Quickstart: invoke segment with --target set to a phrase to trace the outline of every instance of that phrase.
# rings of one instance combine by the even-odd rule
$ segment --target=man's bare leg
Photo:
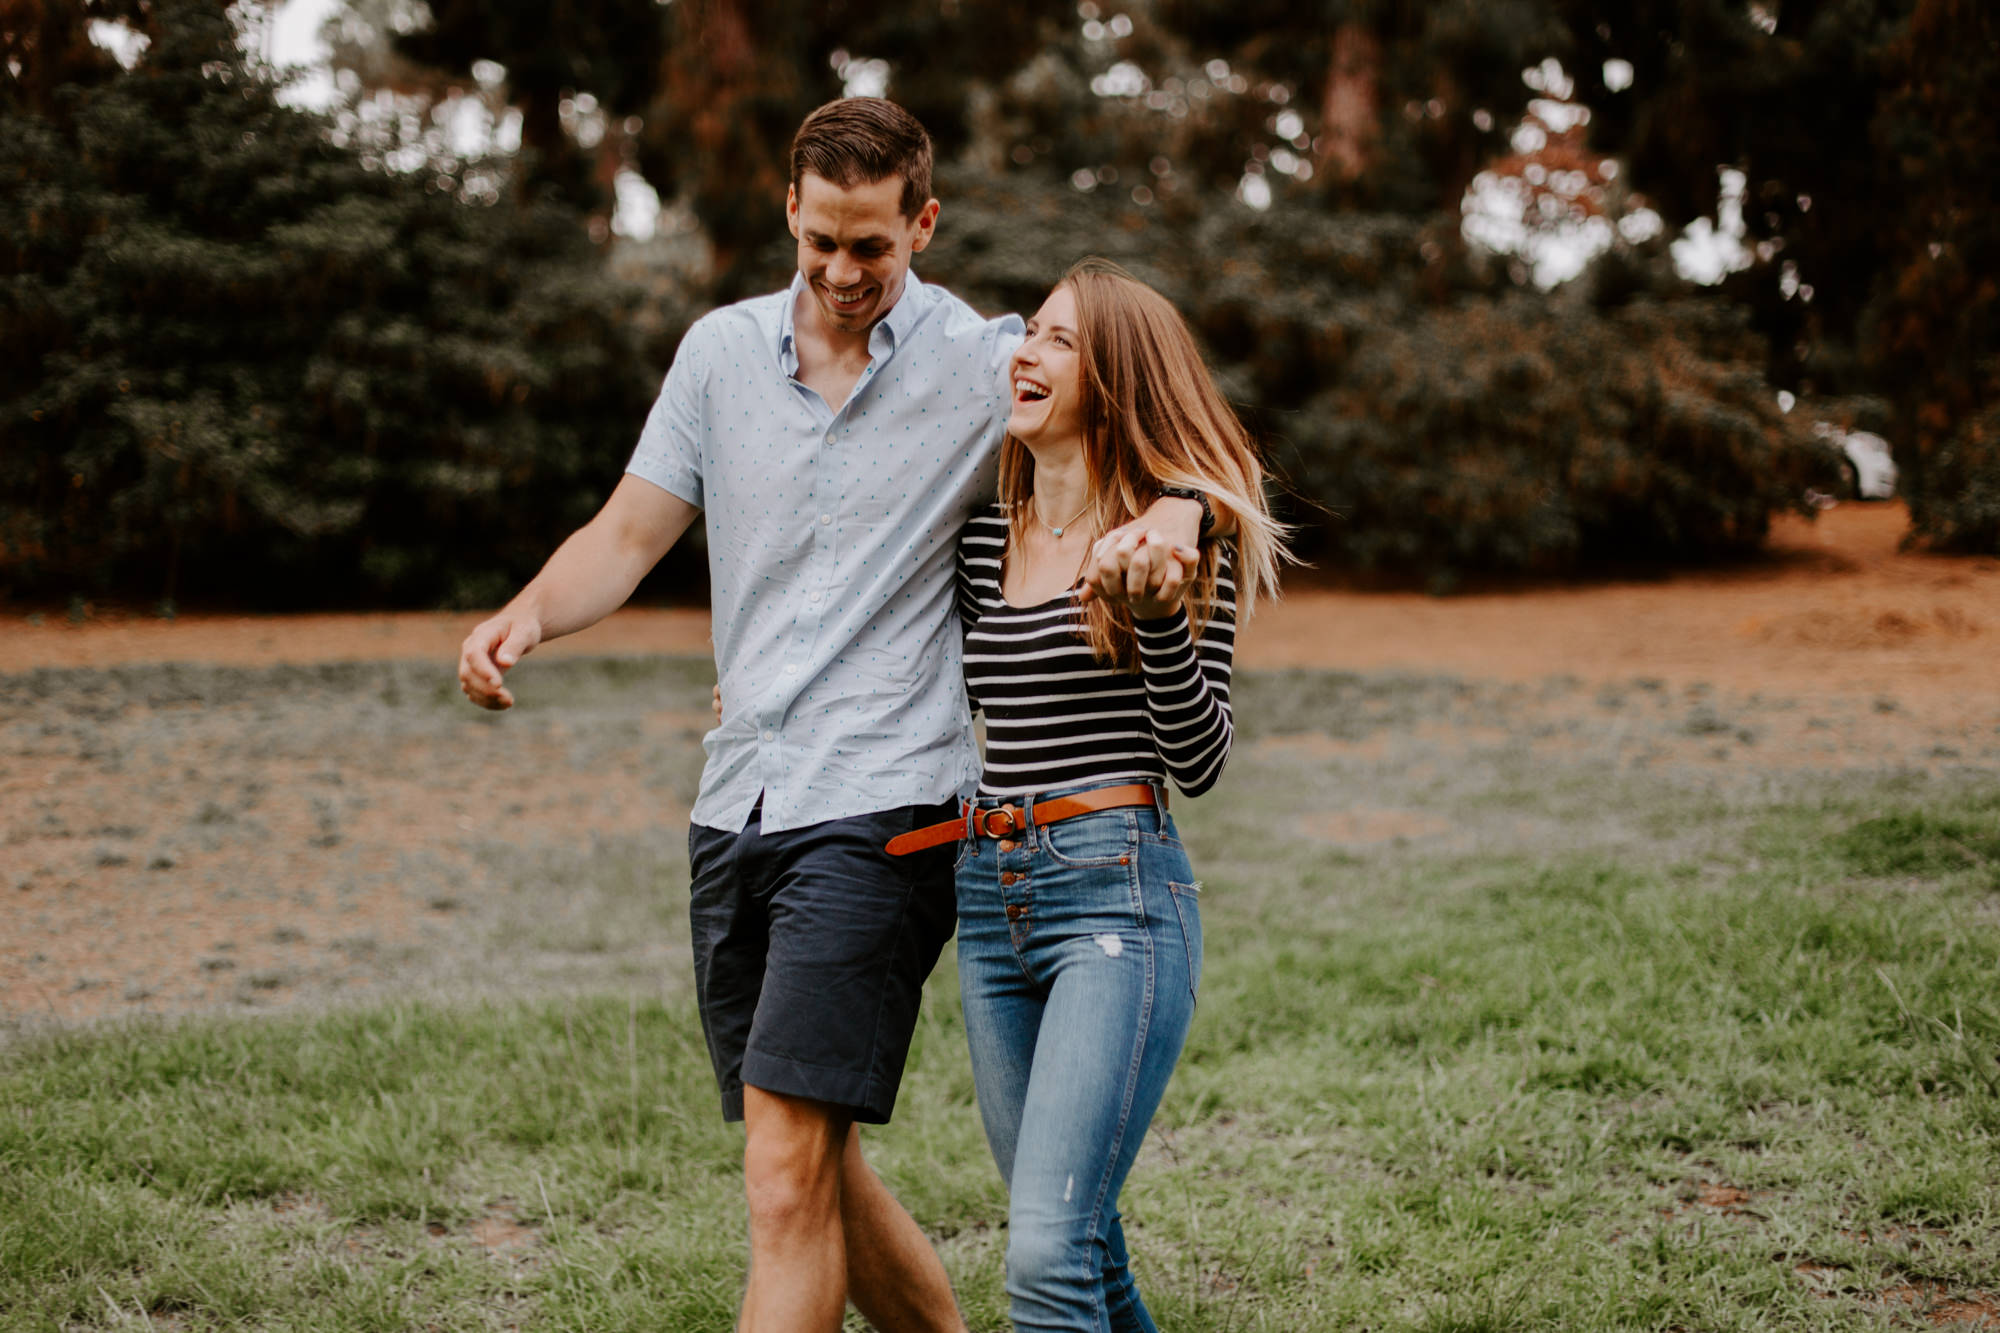
[[[826,1104],[745,1087],[745,1187],[749,1213],[751,1261],[748,1284],[738,1326],[740,1333],[838,1333],[846,1309],[847,1267],[841,1208],[843,1163],[852,1125],[846,1116]]]
[[[957,1307],[946,1274],[930,1242],[908,1212],[897,1202],[862,1157],[859,1126],[850,1126],[841,1162],[841,1217],[846,1246],[846,1275],[849,1298],[866,1319],[883,1333],[965,1333],[966,1327]]]

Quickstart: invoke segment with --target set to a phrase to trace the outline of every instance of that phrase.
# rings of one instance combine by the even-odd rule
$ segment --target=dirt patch
[[[1811,521],[1785,516],[1775,521],[1765,557],[1749,564],[1646,581],[1547,586],[1448,597],[1357,591],[1305,572],[1290,579],[1283,601],[1259,614],[1245,630],[1238,662],[1249,668],[1293,666],[1431,671],[1477,679],[1531,680],[1562,672],[1589,681],[1704,682],[1738,692],[1893,694],[1915,710],[1970,697],[1990,712],[2000,705],[2000,674],[1991,669],[2000,622],[2000,559],[1917,554],[1900,549],[1908,515],[1894,503],[1839,505]],[[59,616],[14,617],[0,636],[0,673],[50,666],[176,661],[261,664],[422,659],[447,670],[476,615],[431,613],[158,619],[104,612],[76,625]],[[711,654],[708,614],[701,609],[624,610],[584,633],[544,646],[537,655]]]
[[[2000,622],[2000,559],[1915,554],[1899,549],[1908,520],[1900,505],[1840,505],[1811,522],[1786,517],[1774,522],[1767,559],[1732,569],[1681,574],[1656,581],[1553,587],[1436,598],[1419,594],[1358,592],[1295,579],[1277,609],[1259,616],[1245,631],[1242,659],[1246,665],[1431,670],[1478,679],[1529,680],[1560,672],[1591,681],[1651,679],[1674,685],[1702,681],[1722,690],[1810,695],[1895,694],[1914,712],[1949,707],[1968,694],[1991,715],[2000,709],[2000,674],[1991,669]]]
[[[523,708],[501,722],[456,699],[451,664],[472,616],[431,613],[160,619],[109,614],[0,621],[0,685],[15,681],[12,702],[0,700],[0,1015],[74,1019],[230,1005],[269,1006],[356,993],[460,945],[505,870],[581,840],[682,832],[690,787],[661,770],[696,766],[707,715],[692,703],[583,719],[534,711],[536,680],[524,673]],[[1325,730],[1254,740],[1252,751],[1281,762],[1337,756],[1422,777],[1481,750],[1636,768],[1658,765],[1812,769],[2000,766],[2000,561],[1903,553],[1899,506],[1840,506],[1811,524],[1780,521],[1769,558],[1748,566],[1658,580],[1489,592],[1446,599],[1295,581],[1285,600],[1247,628],[1239,661],[1247,668],[1301,666],[1363,672],[1356,702],[1332,700]],[[522,673],[580,657],[708,658],[707,612],[638,609],[539,651]],[[1307,833],[1346,847],[1469,834],[1416,810],[1342,805],[1308,821]],[[367,670],[326,663],[401,663],[389,686],[429,701],[361,700],[363,718],[351,693],[312,694],[313,673]],[[540,914],[572,953],[618,946],[575,896],[552,889]],[[125,673],[124,694],[34,693],[27,672],[70,666]],[[168,662],[257,669],[252,698],[226,688],[187,694]],[[1369,690],[1388,672],[1430,682],[1419,693]],[[274,693],[268,681],[299,663],[300,697]]]
[[[511,863],[530,864],[541,847],[685,829],[686,802],[662,785],[660,753],[693,754],[707,715],[658,708],[595,720],[524,715],[505,728],[424,698],[386,701],[301,683],[295,693],[267,681],[239,695],[231,680],[151,681],[143,673],[117,686],[36,694],[17,687],[0,705],[0,1016],[74,1019],[231,1005],[265,1007],[368,991],[397,973],[467,949]],[[563,885],[538,915],[559,924],[575,887]],[[383,677],[390,695],[421,679],[406,669]]]
[[[466,1232],[474,1242],[487,1252],[500,1256],[517,1257],[531,1252],[541,1244],[541,1232],[518,1221],[511,1201],[501,1201],[493,1206],[486,1214],[473,1221]]]

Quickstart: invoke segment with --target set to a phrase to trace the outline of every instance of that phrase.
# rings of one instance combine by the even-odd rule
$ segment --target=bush
[[[1631,563],[1687,563],[1744,553],[1763,542],[1773,512],[1805,511],[1805,490],[1830,482],[1834,460],[1782,414],[1761,374],[1754,344],[1717,348],[1713,325],[1726,317],[1712,307],[1639,304],[1609,313],[1518,297],[1418,314],[1405,325],[1370,334],[1326,390],[1284,421],[1284,458],[1303,495],[1327,511],[1316,534],[1330,559],[1345,566],[1416,571],[1442,587],[1473,571],[1575,572]]]
[[[1740,554],[1762,542],[1774,512],[1806,512],[1806,489],[1833,486],[1838,461],[1779,408],[1745,313],[1660,278],[1661,266],[1614,255],[1603,272],[1552,295],[1520,291],[1460,245],[1454,220],[1277,208],[1263,214],[1230,202],[1200,212],[1134,208],[1019,174],[993,181],[947,175],[947,219],[926,259],[931,273],[986,309],[1033,309],[1076,256],[1106,253],[1161,289],[1188,317],[1225,388],[1258,429],[1287,485],[1302,552],[1341,567],[1419,575],[1440,589],[1480,572],[1579,573],[1632,562],[1687,563]]]

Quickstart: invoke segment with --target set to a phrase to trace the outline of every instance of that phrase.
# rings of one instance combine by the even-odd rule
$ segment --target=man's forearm
[[[587,628],[623,605],[638,584],[700,513],[694,506],[645,482],[627,476],[599,514],[564,541],[533,580],[508,604],[503,613],[532,619],[539,626],[541,639],[552,639]]]
[[[1170,537],[1179,545],[1193,548],[1198,546],[1201,535],[1200,526],[1203,510],[1199,502],[1175,496],[1162,496],[1154,501],[1140,517],[1140,523]]]

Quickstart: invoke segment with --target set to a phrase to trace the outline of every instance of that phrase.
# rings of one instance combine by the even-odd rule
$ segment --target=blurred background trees
[[[260,56],[263,11],[206,0],[0,0],[0,583],[37,594],[84,589],[281,603],[491,601],[609,490],[679,333],[703,308],[784,283],[792,263],[781,212],[790,134],[807,109],[844,91],[885,92],[913,107],[938,139],[945,218],[921,271],[988,309],[1031,309],[1075,256],[1109,253],[1163,288],[1187,315],[1284,476],[1306,551],[1330,566],[1417,575],[1439,589],[1488,571],[1571,572],[1706,559],[1755,546],[1773,515],[1836,483],[1813,420],[1883,429],[1895,442],[1918,534],[1946,547],[2000,550],[2000,336],[1995,333],[1997,19],[1977,0],[1645,0],[1617,7],[1572,0],[1082,0],[574,2],[561,15],[526,0],[345,0],[327,24],[334,73],[322,110],[283,92]],[[148,41],[128,68],[101,47],[108,26]]]

